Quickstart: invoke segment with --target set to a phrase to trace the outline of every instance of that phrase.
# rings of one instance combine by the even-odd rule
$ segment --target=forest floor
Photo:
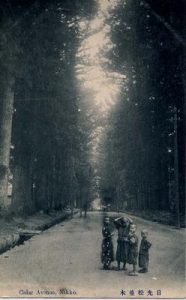
[[[131,268],[130,264],[127,271],[116,271],[116,262],[113,263],[112,269],[107,271],[103,270],[100,260],[100,253],[102,238],[101,230],[104,213],[100,212],[89,212],[87,218],[80,218],[76,214],[73,219],[60,223],[24,242],[24,244],[15,247],[0,256],[0,295],[16,297],[47,297],[95,297],[132,298],[136,297],[153,298],[170,297],[170,298],[186,296],[185,285],[185,237],[186,233],[185,229],[178,230],[170,226],[160,224],[142,219],[142,218],[129,215],[133,220],[137,226],[137,234],[140,238],[140,231],[145,228],[149,231],[149,240],[153,243],[150,252],[150,261],[149,272],[135,277],[128,276],[128,272]],[[113,239],[115,251],[117,243],[117,231],[115,231]],[[114,217],[119,214],[110,212],[109,215]]]
[[[149,220],[163,224],[176,226],[176,217],[173,213],[165,211],[155,210],[128,210],[127,213],[144,218],[144,219]],[[184,228],[186,227],[186,220],[185,215],[180,215],[180,225],[183,229]]]

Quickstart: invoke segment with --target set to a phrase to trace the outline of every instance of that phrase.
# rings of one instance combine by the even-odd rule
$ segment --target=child
[[[148,272],[149,258],[149,250],[151,246],[151,243],[148,241],[147,236],[148,238],[148,234],[147,230],[142,230],[141,235],[142,238],[141,241],[139,255],[139,266],[141,269],[140,268],[139,273],[144,273]]]
[[[114,220],[114,223],[118,231],[117,249],[116,254],[116,258],[118,266],[118,270],[120,270],[120,264],[122,261],[123,265],[123,270],[126,270],[126,264],[128,261],[128,250],[129,242],[128,237],[130,224],[132,223],[132,220],[128,218],[124,217],[122,217]]]
[[[136,276],[138,275],[136,271],[137,262],[138,252],[138,237],[136,235],[136,226],[133,224],[130,225],[129,238],[129,248],[128,263],[133,265],[133,271],[128,274],[131,276]]]
[[[102,246],[101,260],[103,264],[103,269],[108,270],[110,267],[111,262],[114,260],[114,254],[113,256],[114,251],[113,250],[112,235],[110,228],[110,221],[109,217],[105,217],[104,220],[104,222],[102,232],[103,237]]]

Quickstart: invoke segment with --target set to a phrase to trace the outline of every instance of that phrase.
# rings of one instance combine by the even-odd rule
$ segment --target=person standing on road
[[[130,218],[125,217],[121,217],[114,220],[115,227],[116,227],[118,231],[117,248],[116,255],[117,265],[117,269],[120,270],[120,265],[122,261],[123,265],[123,270],[126,270],[126,264],[128,261],[128,255],[129,239],[128,239],[130,224],[134,223],[133,222]]]
[[[133,269],[131,273],[130,271],[129,274],[131,276],[136,276],[138,275],[136,271],[137,264],[138,250],[138,238],[136,234],[136,226],[135,224],[131,224],[130,227],[129,236],[129,240],[128,257],[128,263],[133,265]]]
[[[148,233],[146,229],[142,230],[141,235],[142,238],[141,241],[139,255],[139,266],[141,269],[140,268],[139,273],[146,273],[148,272],[149,258],[149,250],[151,246],[151,244],[148,240]]]
[[[104,219],[104,222],[102,230],[103,239],[102,244],[101,259],[102,265],[103,263],[103,268],[104,270],[108,270],[110,267],[112,261],[113,263],[114,259],[114,253],[113,248],[112,235],[110,227],[110,218],[106,216]]]

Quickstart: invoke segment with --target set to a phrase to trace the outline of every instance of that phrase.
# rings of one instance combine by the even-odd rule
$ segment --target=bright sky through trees
[[[85,19],[80,21],[79,26],[82,41],[77,54],[77,65],[76,67],[77,77],[80,83],[81,92],[86,94],[88,97],[87,101],[89,101],[98,108],[98,113],[107,113],[114,103],[115,103],[120,92],[121,85],[126,81],[126,75],[111,71],[112,63],[108,57],[108,54],[114,49],[115,45],[111,41],[110,34],[111,28],[107,22],[109,15],[109,11],[113,9],[117,4],[119,0],[98,0],[98,10],[96,15],[90,22]]]
[[[77,61],[76,68],[76,74],[79,84],[80,100],[80,112],[83,106],[87,112],[87,120],[90,124],[91,129],[91,133],[89,136],[89,144],[90,148],[89,159],[95,172],[102,161],[104,160],[100,151],[102,147],[101,145],[107,132],[107,126],[110,122],[109,115],[116,104],[122,87],[127,86],[127,79],[126,75],[115,71],[112,62],[111,57],[116,47],[111,40],[111,14],[114,8],[119,4],[120,0],[97,0],[97,12],[91,20],[87,20],[86,18],[79,20],[79,30],[81,43],[76,56]],[[98,180],[98,187],[99,183],[100,177]]]

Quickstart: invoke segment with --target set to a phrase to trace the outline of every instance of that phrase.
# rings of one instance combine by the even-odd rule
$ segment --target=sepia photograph
[[[17,298],[140,299],[185,299],[186,295],[186,196],[186,39],[186,0],[0,0],[0,298]]]

